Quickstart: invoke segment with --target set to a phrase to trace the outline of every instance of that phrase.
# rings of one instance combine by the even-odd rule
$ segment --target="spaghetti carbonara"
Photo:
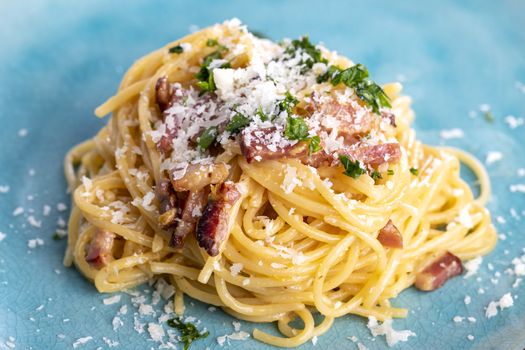
[[[392,307],[389,301],[411,285],[426,291],[438,288],[450,278],[463,272],[461,261],[488,253],[496,244],[496,234],[484,204],[491,192],[487,175],[477,160],[458,150],[426,146],[417,141],[410,125],[413,119],[409,97],[402,96],[400,83],[379,86],[370,79],[367,68],[311,42],[307,37],[275,43],[255,36],[235,19],[208,28],[171,43],[139,59],[126,73],[115,96],[96,109],[97,116],[113,115],[95,137],[73,148],[65,158],[65,172],[73,197],[65,265],[73,264],[102,292],[113,292],[136,286],[160,275],[168,278],[175,287],[175,312],[183,313],[183,294],[213,305],[238,318],[255,322],[276,322],[282,336],[276,336],[254,329],[253,338],[281,347],[295,347],[327,331],[336,317],[352,314],[383,320],[406,316],[408,310]],[[477,200],[459,174],[460,161],[471,167],[478,177],[481,190]],[[298,317],[305,326],[297,330],[289,324]],[[321,323],[314,323],[315,312],[325,317]]]

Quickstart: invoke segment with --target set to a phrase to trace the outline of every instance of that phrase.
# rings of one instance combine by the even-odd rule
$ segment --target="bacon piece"
[[[176,224],[177,219],[179,215],[178,202],[177,196],[169,180],[162,180],[155,190],[157,199],[159,203],[159,211],[161,215],[159,217],[159,225],[164,229],[172,227]]]
[[[248,163],[255,161],[278,159],[285,158],[295,158],[304,156],[308,154],[308,143],[304,142],[299,142],[295,144],[287,144],[283,146],[278,145],[273,139],[276,138],[273,135],[284,138],[281,134],[275,127],[271,127],[241,133],[240,144],[241,152]]]
[[[341,155],[346,155],[355,160],[358,160],[370,168],[374,168],[375,169],[381,165],[387,163],[394,163],[400,160],[401,154],[400,144],[396,143],[384,143],[386,144],[372,145],[364,145],[347,151],[343,150],[337,151]]]
[[[173,179],[171,180],[173,187],[177,192],[188,191],[197,191],[208,185],[221,183],[225,181],[229,174],[228,166],[224,163],[213,163],[209,164],[189,164],[183,177],[179,179]]]
[[[230,226],[230,216],[232,208],[241,197],[240,193],[233,182],[228,181],[221,184],[215,193],[211,196],[197,225],[196,237],[199,244],[210,256],[214,256],[218,255],[220,246],[227,238]]]
[[[397,127],[396,122],[395,115],[391,112],[386,111],[382,111],[381,113],[381,117],[384,119],[388,120],[388,121],[392,127]]]
[[[400,232],[396,226],[395,226],[391,220],[388,220],[387,224],[379,231],[377,238],[382,245],[386,247],[395,248],[403,248],[403,238]]]
[[[86,261],[92,266],[98,269],[102,268],[108,264],[112,255],[112,249],[114,242],[115,237],[116,237],[114,233],[100,229],[97,229],[90,243],[86,248]]]
[[[458,257],[447,251],[425,267],[422,271],[417,274],[415,284],[416,288],[425,291],[431,291],[440,287],[449,279],[463,272],[463,267],[461,261]]]
[[[158,105],[161,112],[163,112],[168,108],[172,101],[174,95],[174,91],[172,86],[169,82],[167,77],[163,76],[157,80],[155,85],[156,95],[156,101]]]
[[[197,221],[202,212],[205,205],[209,191],[207,188],[196,191],[190,191],[187,198],[178,224],[170,239],[170,246],[178,248],[183,248],[185,238],[191,233],[194,232]]]
[[[321,128],[329,133],[336,127],[338,136],[342,136],[348,144],[354,143],[374,129],[378,129],[379,121],[376,115],[367,111],[366,109],[361,107],[356,103],[341,103],[334,98],[324,99],[321,103],[318,98],[314,95],[311,100],[312,102],[305,108],[309,113],[321,116],[320,123]]]
[[[353,161],[358,160],[368,168],[371,169],[376,169],[381,165],[387,163],[394,163],[400,160],[401,154],[400,145],[397,143],[387,143],[377,145],[355,144],[349,147],[340,149],[336,153],[347,156]],[[339,159],[324,151],[321,151],[310,155],[302,157],[301,160],[304,164],[317,168],[321,166],[335,166],[339,163]]]
[[[172,128],[166,127],[166,132],[157,143],[157,148],[161,153],[165,155],[169,153],[172,149],[172,142],[176,137],[178,133],[178,131],[176,128]]]

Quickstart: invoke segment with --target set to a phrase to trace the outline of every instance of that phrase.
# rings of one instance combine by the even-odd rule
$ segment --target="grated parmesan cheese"
[[[39,238],[34,238],[36,239],[32,239],[28,240],[28,248],[33,249],[39,246],[45,245],[43,240]]]
[[[491,151],[487,153],[487,154],[485,162],[488,165],[490,165],[494,163],[503,159],[503,155],[501,152],[495,151]]]
[[[481,256],[479,256],[464,263],[463,265],[467,272],[464,277],[465,279],[470,277],[476,274],[480,267],[483,260]]]
[[[294,167],[287,164],[285,170],[285,174],[281,187],[286,194],[291,194],[296,186],[300,186],[302,185],[302,181],[297,177],[297,169]]]
[[[24,208],[20,207],[19,207],[15,208],[15,209],[12,214],[14,216],[18,216],[24,213]]]
[[[525,184],[512,184],[514,185],[510,185],[509,190],[510,188],[510,192],[518,192],[525,193]]]
[[[86,336],[88,337],[78,338],[73,344],[73,348],[78,348],[78,347],[83,345],[92,340],[94,338],[91,336]]]
[[[506,293],[497,301],[491,301],[486,308],[485,316],[488,318],[492,318],[498,314],[498,307],[502,310],[509,307],[513,306],[513,299],[510,293]]]
[[[507,123],[511,129],[514,129],[524,124],[525,122],[523,118],[516,118],[516,117],[512,115],[509,115],[504,118],[505,123]]]
[[[230,270],[232,276],[237,276],[243,268],[243,264],[241,263],[235,263],[231,265]]]
[[[120,302],[121,298],[121,296],[119,295],[114,295],[114,296],[107,298],[103,299],[104,306],[105,305],[111,305]]]
[[[162,326],[158,324],[150,322],[148,325],[148,331],[152,340],[156,342],[162,342],[164,335],[165,337],[165,332]]]
[[[464,137],[464,133],[462,129],[456,128],[452,129],[446,130],[441,130],[440,135],[441,138],[444,139],[455,139]]]
[[[406,342],[410,336],[417,336],[413,331],[407,330],[397,331],[392,328],[392,319],[387,319],[381,324],[379,324],[376,318],[370,315],[367,326],[371,332],[374,337],[380,335],[385,335],[388,346],[391,347],[400,342]]]

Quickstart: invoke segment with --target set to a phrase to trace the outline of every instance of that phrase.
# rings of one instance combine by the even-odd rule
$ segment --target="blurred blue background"
[[[513,129],[503,121],[506,115],[525,118],[525,2],[521,1],[232,1],[28,1],[1,1],[0,6],[0,142],[0,185],[8,185],[11,191],[0,195],[0,231],[8,235],[0,244],[0,349],[8,348],[8,342],[21,349],[69,349],[78,337],[94,336],[82,349],[108,348],[102,337],[119,340],[121,349],[143,349],[160,345],[133,331],[133,311],[128,314],[123,327],[114,332],[111,323],[117,309],[116,305],[104,306],[94,288],[74,270],[60,267],[65,242],[50,240],[59,216],[66,217],[54,209],[48,218],[41,215],[42,206],[68,200],[61,168],[62,158],[69,147],[91,136],[107,121],[93,117],[93,109],[114,93],[124,72],[138,57],[194,30],[237,16],[252,29],[260,31],[274,39],[310,34],[311,39],[366,65],[377,82],[402,81],[407,94],[412,96],[417,117],[415,127],[420,138],[429,143],[460,146],[484,160],[489,150],[502,152],[504,159],[488,167],[496,193],[488,206],[494,215],[505,218],[497,222],[498,230],[507,237],[485,261],[479,275],[483,281],[456,279],[434,294],[424,294],[409,290],[393,302],[397,306],[406,306],[413,310],[407,319],[393,322],[396,328],[414,330],[418,336],[397,347],[407,349],[522,349],[525,345],[525,299],[522,288],[512,289],[513,278],[504,275],[496,285],[488,281],[495,274],[485,266],[489,262],[503,271],[525,246],[525,238],[519,221],[525,219],[525,194],[509,192],[509,185],[525,181],[517,175],[518,168],[525,168],[524,125]],[[381,349],[387,346],[383,339],[371,340],[363,319],[345,316],[314,347],[311,342],[301,348],[353,349],[357,346],[346,338],[355,335],[370,349]],[[188,306],[188,314],[196,316],[211,330],[211,336],[193,347],[199,349],[217,347],[216,337],[232,331],[231,318],[219,312],[209,313],[206,306],[197,303]],[[514,307],[489,320],[484,318],[484,306],[508,291],[521,296]],[[464,129],[465,137],[457,140],[442,140],[438,131],[457,127]],[[251,340],[231,343],[233,349],[263,349],[267,347]],[[42,222],[42,228],[27,227],[26,218],[31,208]],[[489,104],[496,120],[489,124],[479,111],[480,104]],[[457,324],[451,320],[454,315],[474,315],[478,322]],[[27,239],[44,238],[44,246],[28,251]],[[10,215],[17,206],[25,207],[26,214],[16,217]],[[475,299],[468,307],[462,302],[466,292]],[[27,137],[18,137],[21,128],[29,130]],[[243,329],[250,331],[254,326],[243,322]],[[130,296],[123,294],[122,303],[129,303]],[[518,218],[510,216],[511,207],[517,211]],[[483,295],[476,292],[481,286],[487,290]],[[466,340],[469,333],[475,336],[473,341]]]

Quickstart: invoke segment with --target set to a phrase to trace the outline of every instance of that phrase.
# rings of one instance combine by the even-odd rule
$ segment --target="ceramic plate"
[[[427,143],[457,146],[471,152],[484,161],[490,153],[503,156],[487,165],[495,193],[488,205],[500,235],[497,247],[483,262],[477,274],[469,279],[455,278],[434,293],[422,293],[410,288],[393,301],[394,305],[411,309],[406,319],[394,321],[394,329],[411,329],[417,336],[397,345],[398,349],[522,349],[525,345],[525,286],[516,284],[516,277],[504,272],[512,266],[512,260],[525,254],[525,192],[525,126],[522,122],[525,115],[525,3],[517,1],[434,1],[375,1],[371,2],[325,1],[194,1],[35,1],[0,3],[0,190],[0,296],[0,349],[72,349],[139,349],[161,348],[161,343],[151,340],[148,332],[139,333],[140,325],[162,317],[164,300],[153,306],[154,316],[135,315],[137,298],[123,292],[118,302],[105,306],[103,296],[73,268],[64,268],[61,263],[66,240],[53,241],[53,233],[68,216],[68,210],[58,211],[57,203],[69,204],[62,168],[62,158],[71,146],[93,135],[105,122],[94,117],[93,109],[114,92],[126,68],[136,59],[154,49],[195,29],[236,16],[255,29],[275,39],[305,34],[367,66],[377,82],[403,81],[406,93],[413,97],[418,136]],[[307,343],[301,349],[356,349],[357,345],[347,338],[354,336],[369,349],[382,349],[387,346],[383,336],[373,340],[363,318],[350,316],[338,319],[330,331],[315,344]],[[221,311],[210,312],[207,305],[187,299],[187,315],[200,320],[199,327],[207,327],[211,336],[193,345],[192,349],[219,348],[217,337],[234,332],[232,318]],[[514,306],[489,319],[485,317],[485,306],[507,293],[514,297]],[[271,348],[250,338],[245,341],[226,340],[225,345],[232,349],[266,349]],[[439,131],[461,128],[465,136],[455,139],[442,139]],[[495,120],[488,122],[479,109],[482,104],[489,105]],[[153,287],[145,286],[139,290],[150,305]],[[471,317],[476,321],[453,322],[455,316]],[[241,329],[250,332],[256,325],[242,322]],[[275,332],[275,325],[259,325],[262,329]],[[471,304],[464,303],[465,295],[471,296]],[[127,305],[127,314],[118,311]]]

